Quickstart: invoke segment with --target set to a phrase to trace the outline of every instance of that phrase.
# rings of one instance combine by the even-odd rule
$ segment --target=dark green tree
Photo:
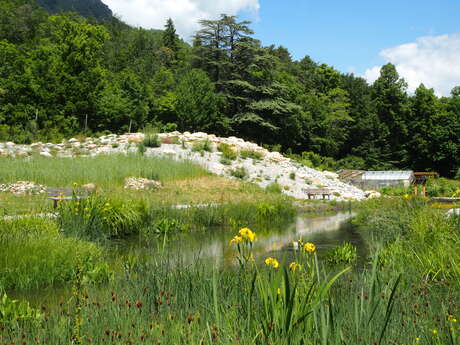
[[[186,131],[207,131],[218,130],[222,123],[220,111],[222,99],[219,95],[215,93],[215,87],[208,77],[205,72],[197,69],[193,69],[183,75],[177,86],[176,93],[177,96],[175,108],[177,112],[179,130]]]
[[[407,152],[405,142],[408,134],[407,121],[409,110],[409,106],[407,92],[407,84],[402,77],[400,78],[395,66],[390,63],[382,67],[379,78],[373,83],[373,99],[378,117],[382,125],[381,130],[382,141],[388,144],[388,148],[386,152],[381,152],[384,156],[381,158],[387,160],[390,164],[401,167],[407,167]]]
[[[179,49],[178,42],[178,38],[177,36],[175,27],[173,22],[171,18],[169,18],[166,23],[165,28],[163,32],[162,39],[162,44],[169,49],[170,49],[176,56]]]

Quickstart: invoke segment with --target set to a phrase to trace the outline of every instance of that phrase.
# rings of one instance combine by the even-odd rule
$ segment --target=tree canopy
[[[325,64],[318,64],[308,56],[295,62],[286,47],[264,46],[253,37],[251,23],[225,14],[214,20],[202,20],[191,47],[177,36],[173,20],[168,19],[163,31],[130,27],[112,15],[99,22],[73,13],[48,14],[29,0],[3,0],[0,4],[0,139],[27,143],[33,140],[59,140],[66,136],[84,133],[136,131],[150,124],[164,130],[175,128],[185,131],[206,131],[221,135],[233,135],[315,160],[321,156],[335,160],[338,168],[385,169],[393,168],[437,171],[447,176],[454,176],[460,164],[460,86],[453,89],[450,97],[440,97],[422,84],[413,95],[407,93],[407,84],[391,63],[383,66],[378,79],[371,86],[363,79],[352,74],[344,74]]]

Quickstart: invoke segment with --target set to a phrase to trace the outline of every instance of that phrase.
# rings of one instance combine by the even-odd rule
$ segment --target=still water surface
[[[358,253],[361,257],[365,256],[365,248],[363,240],[349,220],[355,215],[346,211],[332,215],[312,217],[298,216],[293,223],[273,229],[267,228],[252,228],[257,234],[257,240],[254,244],[253,250],[255,258],[263,258],[270,256],[288,259],[293,253],[293,243],[300,239],[306,242],[311,242],[316,245],[320,257],[329,250],[346,241],[351,243],[358,248]],[[147,240],[136,237],[121,240],[111,243],[111,250],[119,255],[130,255],[146,257],[154,256],[160,252],[171,253],[171,258],[185,262],[193,262],[198,258],[212,261],[219,267],[236,265],[235,257],[237,253],[236,249],[228,244],[230,239],[237,234],[237,230],[225,228],[214,228],[202,231],[185,232],[168,236],[160,235]]]
[[[162,235],[154,236],[147,240],[138,236],[109,242],[108,249],[114,261],[118,264],[130,256],[149,260],[169,252],[169,260],[190,263],[195,261],[199,258],[211,262],[220,267],[231,267],[236,265],[236,249],[229,245],[230,240],[238,231],[234,229],[222,228],[213,228],[206,230],[180,233],[167,236]],[[336,214],[312,217],[298,216],[293,223],[275,229],[259,228],[252,229],[257,232],[257,240],[254,245],[253,252],[257,262],[261,262],[268,256],[276,257],[281,261],[289,262],[294,256],[294,248],[293,243],[300,239],[306,242],[311,242],[315,244],[320,258],[329,250],[348,241],[356,246],[358,251],[358,257],[362,260],[367,256],[366,248],[363,240],[350,221],[354,214],[346,212]],[[65,300],[70,297],[71,291],[70,287],[52,288],[44,290],[30,291],[26,293],[12,294],[14,298],[24,298],[30,301],[32,305],[55,305],[58,301]]]

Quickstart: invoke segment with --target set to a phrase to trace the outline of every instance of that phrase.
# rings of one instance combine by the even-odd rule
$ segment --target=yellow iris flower
[[[243,242],[243,238],[240,236],[236,236],[231,240],[230,241],[230,245],[242,243],[240,242]]]
[[[265,264],[272,267],[276,269],[279,267],[279,261],[278,263],[277,259],[270,257],[269,257],[265,259]]]
[[[316,246],[312,243],[305,243],[303,247],[305,251],[312,253],[315,252],[316,248]]]
[[[243,228],[239,230],[239,233],[242,238],[249,241],[250,242],[254,242],[256,238],[256,236],[255,232],[254,232],[248,228]]]
[[[290,270],[292,271],[301,270],[301,265],[295,262],[291,262],[289,266]]]

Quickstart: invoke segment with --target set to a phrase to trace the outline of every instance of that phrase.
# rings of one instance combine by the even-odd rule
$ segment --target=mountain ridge
[[[79,0],[38,0],[37,4],[42,7],[50,13],[54,14],[63,11],[71,11],[76,12],[85,17],[93,17],[98,20],[107,20],[113,18],[113,13],[109,7],[100,0],[87,0],[83,1]]]

